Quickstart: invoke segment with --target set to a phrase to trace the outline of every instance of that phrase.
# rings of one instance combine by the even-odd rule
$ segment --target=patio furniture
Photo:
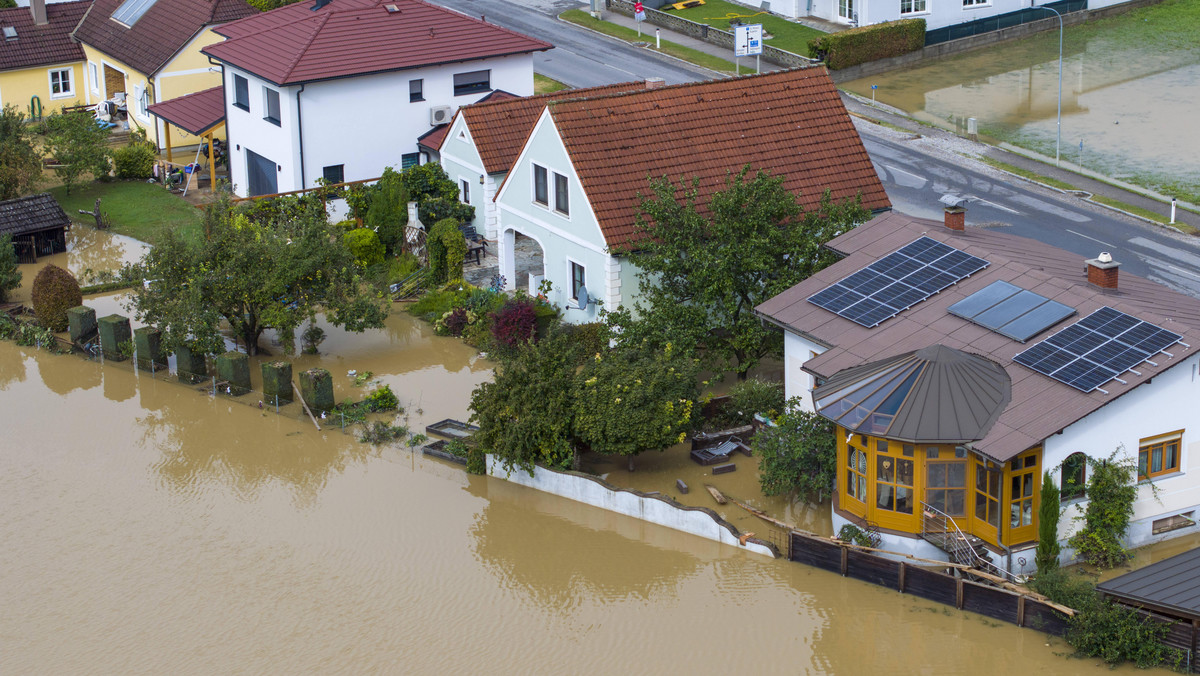
[[[741,442],[734,437],[716,446],[691,450],[690,455],[691,459],[701,465],[711,465],[728,460],[730,455],[735,451],[740,449]]]

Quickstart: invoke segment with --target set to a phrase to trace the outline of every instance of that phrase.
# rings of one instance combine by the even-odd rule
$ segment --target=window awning
[[[202,135],[224,122],[225,115],[223,87],[219,86],[148,106],[148,111],[164,121],[174,125],[193,135]]]

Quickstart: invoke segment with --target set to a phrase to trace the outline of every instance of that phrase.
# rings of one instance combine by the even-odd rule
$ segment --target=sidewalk
[[[643,41],[653,47],[655,43],[656,31],[658,31],[662,40],[668,41],[714,56],[725,59],[731,63],[736,63],[733,51],[683,34],[643,21],[641,25]],[[606,10],[601,13],[604,21],[637,31],[638,23],[635,19],[611,10]],[[743,57],[740,61],[742,75],[755,73],[755,57]],[[783,68],[763,60],[761,64],[762,72],[774,72]]]

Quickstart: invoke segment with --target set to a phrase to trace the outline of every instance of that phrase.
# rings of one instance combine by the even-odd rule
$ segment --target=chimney
[[[946,207],[944,211],[945,215],[944,219],[945,225],[948,229],[958,231],[965,231],[965,208],[961,207]]]
[[[1113,290],[1118,289],[1118,269],[1120,264],[1112,260],[1110,252],[1101,252],[1097,258],[1086,261],[1087,267],[1087,279],[1089,283],[1102,289]]]
[[[33,19],[33,23],[38,26],[47,25],[48,21],[46,5],[46,0],[30,0],[30,9]]]
[[[661,77],[651,77],[645,79],[645,88],[649,90],[663,87],[665,84],[665,80]]]

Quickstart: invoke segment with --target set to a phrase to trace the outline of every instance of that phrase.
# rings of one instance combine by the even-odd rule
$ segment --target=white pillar
[[[605,309],[611,311],[617,310],[622,301],[620,272],[621,274],[621,263],[620,259],[611,255],[607,257],[604,271],[606,291],[605,298]]]
[[[499,270],[505,281],[504,286],[505,290],[515,290],[516,275],[515,264],[515,230],[509,229],[504,231],[498,240],[498,248]]]

